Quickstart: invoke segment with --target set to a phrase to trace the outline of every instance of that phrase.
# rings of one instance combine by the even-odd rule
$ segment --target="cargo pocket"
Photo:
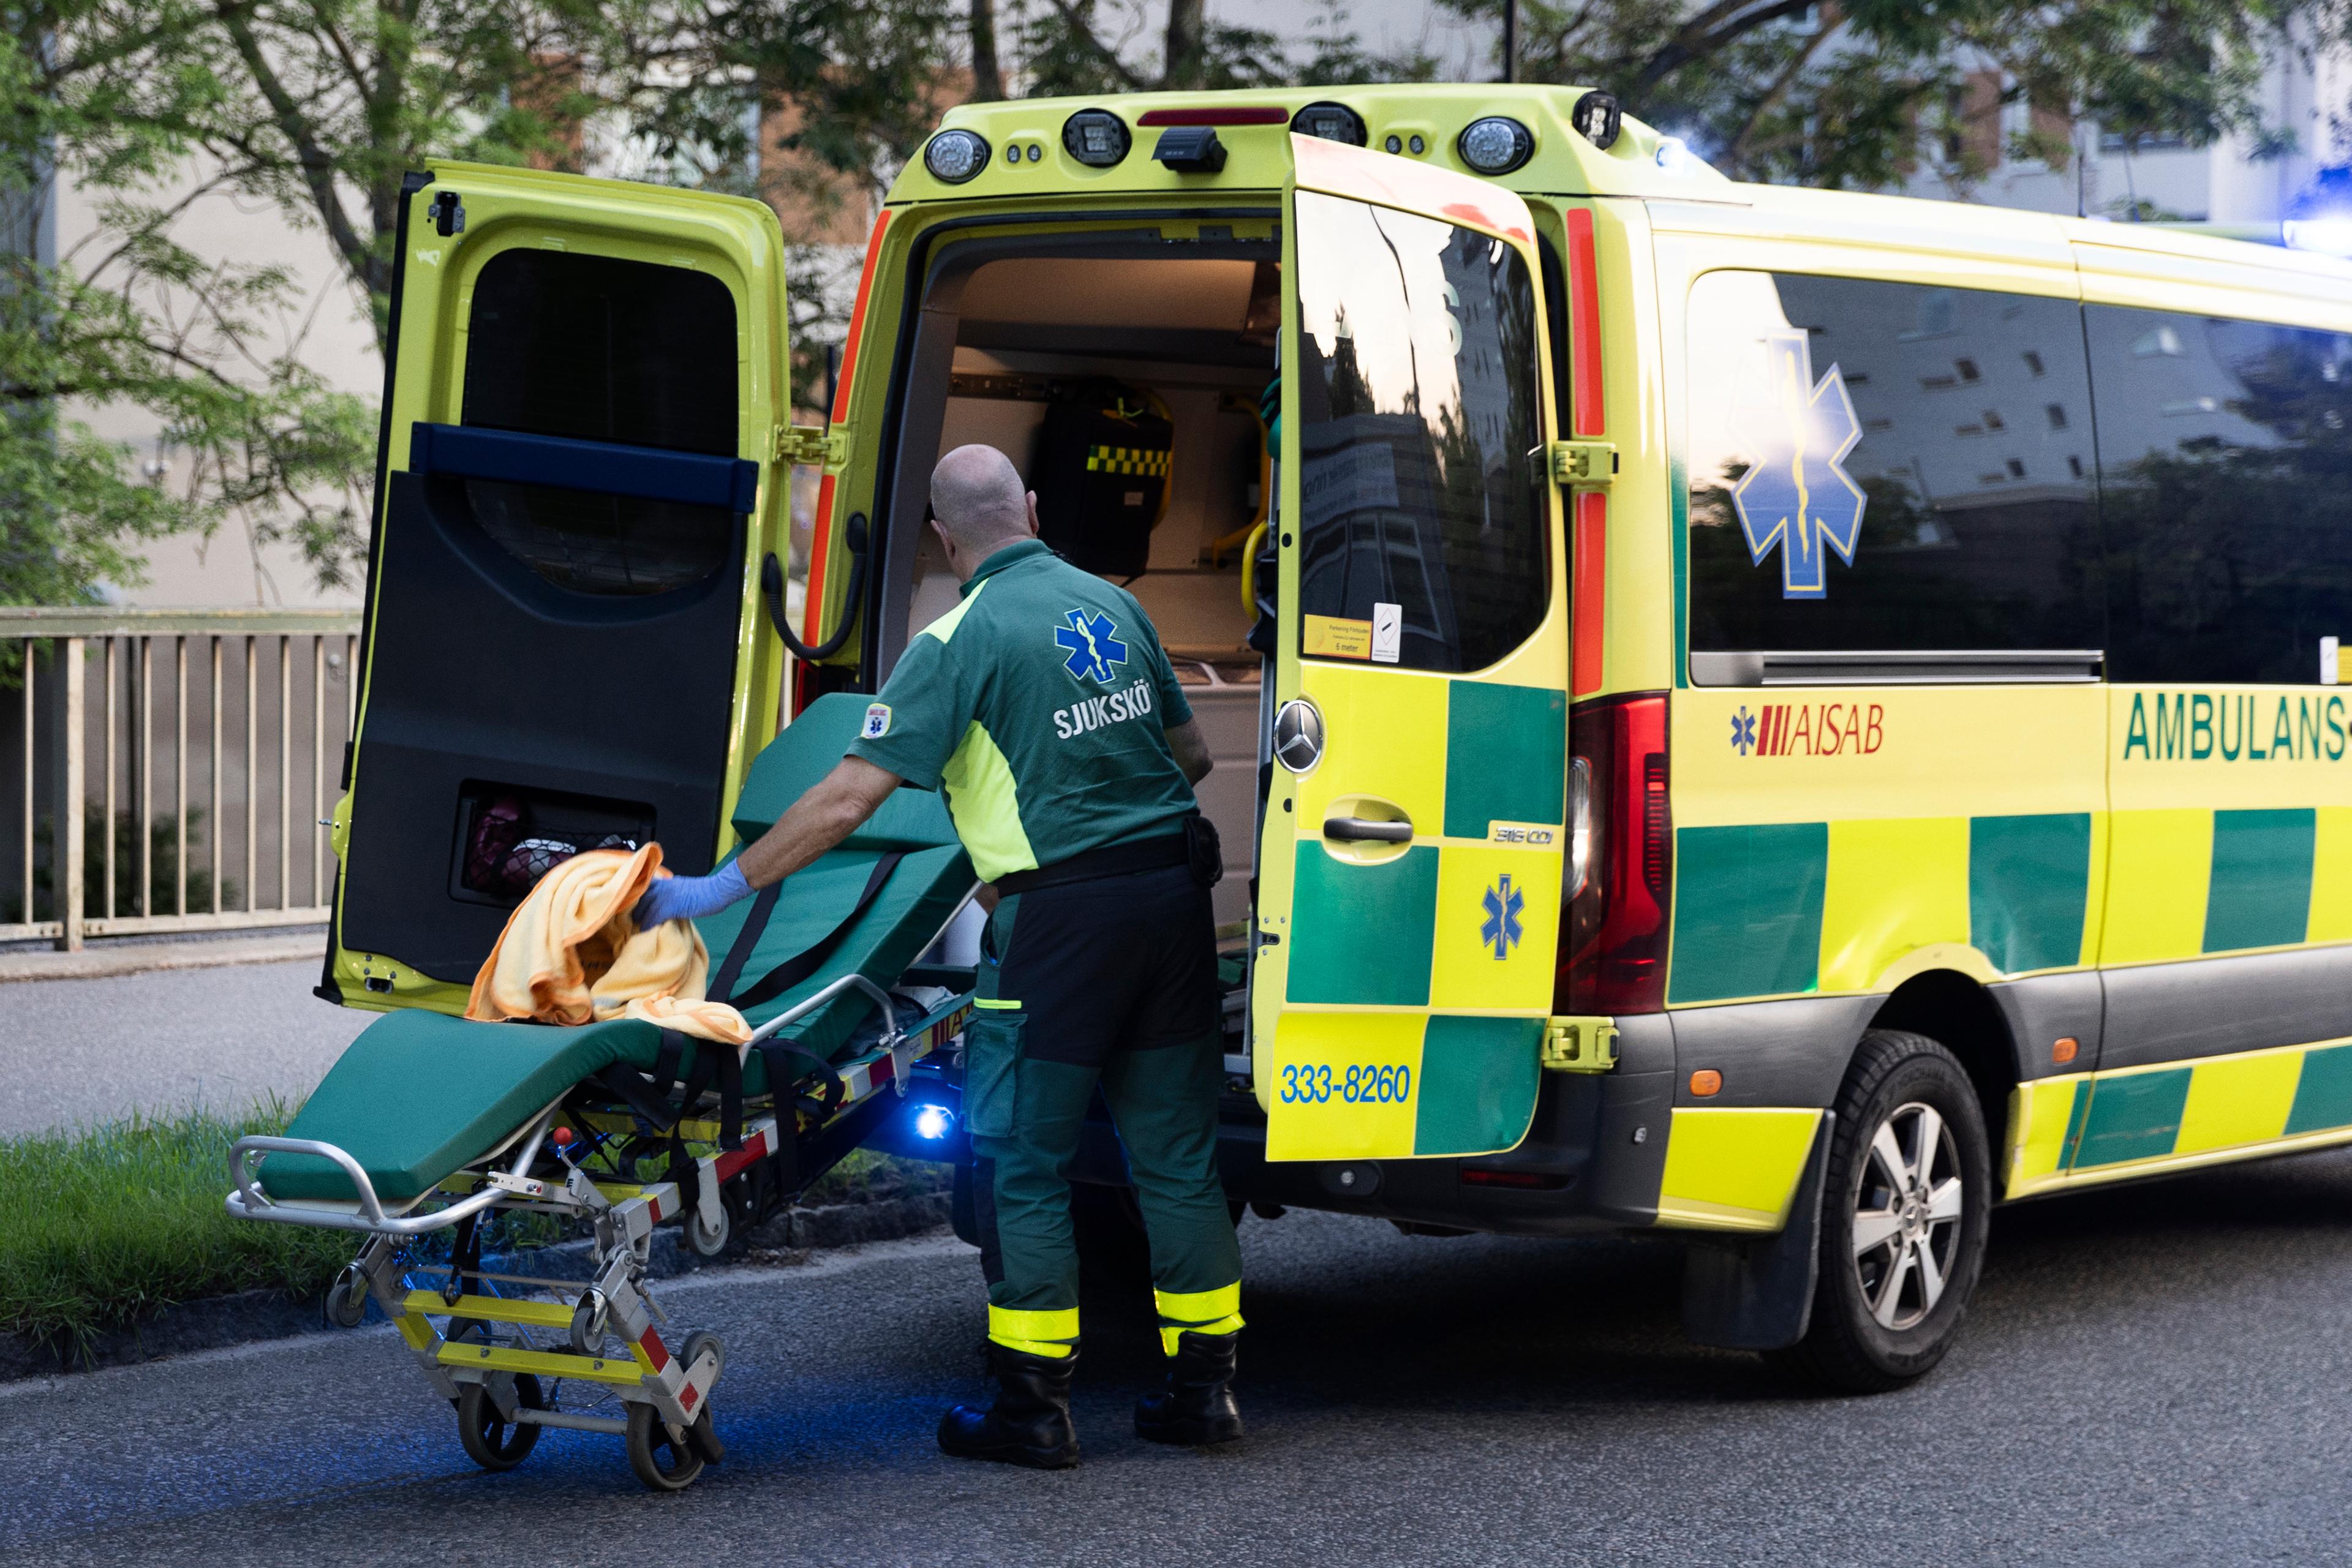
[[[1002,1139],[1013,1136],[1019,1060],[1024,1035],[1025,1016],[1014,1010],[980,1010],[965,1027],[964,1110],[966,1127],[973,1137]]]

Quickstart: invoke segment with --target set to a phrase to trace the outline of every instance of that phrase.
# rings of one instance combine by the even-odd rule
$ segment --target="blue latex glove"
[[[737,862],[732,861],[707,877],[671,877],[656,880],[635,908],[633,918],[641,931],[674,919],[698,920],[712,915],[750,896],[752,890]]]

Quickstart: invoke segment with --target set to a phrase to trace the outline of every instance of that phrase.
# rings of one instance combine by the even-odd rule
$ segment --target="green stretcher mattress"
[[[500,1144],[531,1115],[605,1067],[624,1063],[652,1069],[661,1047],[658,1028],[630,1019],[575,1027],[475,1022],[420,1009],[383,1016],[353,1041],[295,1117],[286,1135],[333,1143],[355,1157],[385,1203],[406,1203]],[[755,1026],[852,972],[887,988],[921,954],[971,889],[974,874],[937,795],[901,789],[856,836],[790,879],[740,973],[738,992],[832,934],[856,904],[882,855],[900,854],[887,880],[807,978],[745,1014]],[[739,803],[734,823],[748,843],[842,755],[864,712],[865,697],[837,693],[818,700],[761,753]],[[272,1199],[351,1201],[357,1195],[339,1166],[320,1158],[278,1153],[261,1163],[261,1186]],[[797,1020],[778,1036],[830,1061],[877,1009],[870,996],[853,991]],[[698,924],[717,969],[752,910],[748,900]],[[764,1063],[757,1051],[743,1065],[745,1094],[766,1092]],[[691,1047],[678,1070],[691,1070]]]

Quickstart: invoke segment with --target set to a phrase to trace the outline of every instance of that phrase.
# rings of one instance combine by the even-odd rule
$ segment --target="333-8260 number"
[[[1323,1103],[1337,1100],[1347,1103],[1399,1103],[1411,1100],[1412,1068],[1405,1065],[1385,1066],[1354,1065],[1339,1073],[1328,1065],[1283,1066],[1280,1100],[1288,1103]]]

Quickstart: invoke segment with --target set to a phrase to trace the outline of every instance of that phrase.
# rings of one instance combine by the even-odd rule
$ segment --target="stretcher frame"
[[[604,1179],[557,1152],[562,1176],[533,1174],[574,1084],[495,1147],[408,1203],[385,1204],[356,1158],[324,1141],[256,1134],[238,1140],[230,1152],[227,1213],[240,1219],[352,1231],[367,1238],[329,1297],[330,1314],[354,1325],[369,1297],[378,1302],[436,1394],[458,1407],[461,1430],[487,1420],[517,1430],[513,1459],[495,1465],[467,1440],[467,1451],[488,1468],[511,1468],[537,1437],[519,1429],[558,1427],[623,1435],[640,1479],[661,1489],[679,1489],[724,1452],[710,1424],[710,1394],[724,1366],[724,1347],[712,1333],[689,1333],[675,1351],[660,1332],[668,1319],[646,1286],[654,1229],[667,1220],[686,1223],[695,1251],[715,1257],[730,1232],[722,1186],[780,1152],[778,1113],[743,1116],[739,1146],[695,1155],[697,1198],[685,1198],[676,1179],[640,1184]],[[833,1068],[842,1096],[823,1117],[812,1117],[792,1085],[765,1098],[789,1105],[804,1186],[871,1134],[886,1111],[906,1097],[913,1065],[959,1037],[973,1008],[970,992],[956,994],[901,1028],[898,1006],[886,988],[853,972],[756,1027],[747,1050],[846,993],[864,992],[881,1008],[882,1035],[870,1049]],[[536,1213],[588,1224],[592,1233],[590,1279],[565,1281],[407,1261],[406,1242],[498,1212]],[[276,1152],[330,1160],[352,1182],[354,1200],[272,1199],[260,1188],[258,1164]],[[579,1380],[620,1398],[625,1417],[577,1414],[540,1403],[538,1379]],[[718,1142],[721,1126],[690,1107],[667,1135],[702,1145]],[[467,1280],[577,1296],[572,1301],[467,1291]],[[667,1469],[648,1456],[665,1434],[677,1464]],[[626,1121],[619,1114],[573,1111],[565,1120]],[[446,1275],[440,1290],[410,1284],[417,1273]],[[626,1345],[626,1356],[604,1353],[609,1338]],[[541,1345],[541,1334],[562,1335],[562,1349]],[[493,1328],[510,1330],[513,1343],[493,1342]]]

